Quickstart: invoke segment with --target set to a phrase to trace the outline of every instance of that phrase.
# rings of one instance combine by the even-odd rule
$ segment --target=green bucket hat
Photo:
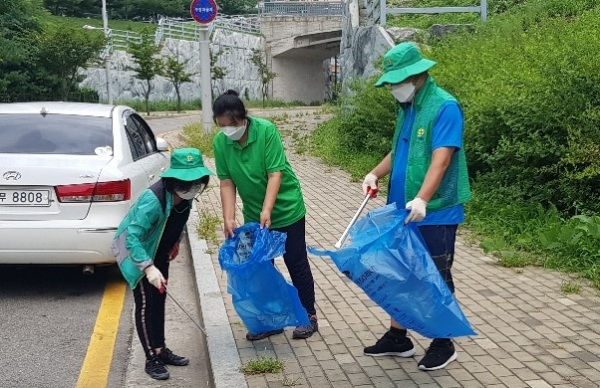
[[[181,148],[172,150],[170,168],[161,175],[164,178],[175,178],[184,181],[194,181],[208,175],[214,175],[214,173],[204,166],[202,154],[197,148]]]
[[[383,65],[384,73],[375,84],[376,88],[388,84],[397,84],[414,75],[422,73],[428,70],[434,66],[436,62],[424,58],[415,44],[408,42],[403,42],[394,47],[387,52],[383,59]]]

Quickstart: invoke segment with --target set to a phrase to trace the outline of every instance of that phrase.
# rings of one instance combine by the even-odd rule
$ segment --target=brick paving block
[[[502,380],[503,377],[509,376],[513,376],[513,374],[509,369],[502,365],[498,364],[496,365],[488,366],[488,370],[495,376]]]
[[[345,388],[351,387],[350,383],[346,375],[344,374],[340,374],[332,375],[334,374],[330,375],[327,375],[327,377],[330,382],[332,387],[336,387]]]
[[[435,382],[435,379],[429,374],[425,372],[418,370],[414,372],[408,372],[408,374],[411,380],[418,384],[422,384],[433,383]]]
[[[473,376],[479,381],[483,384],[487,385],[490,384],[498,384],[502,382],[490,372],[486,371],[487,372],[477,372],[473,373]]]
[[[346,374],[359,373],[363,372],[362,368],[358,363],[354,362],[355,363],[351,363],[339,364],[342,369]]]
[[[513,375],[514,376],[507,376],[500,378],[503,384],[510,388],[526,388],[529,386],[522,379],[518,377]]]
[[[570,358],[562,359],[562,360],[565,364],[576,370],[586,369],[590,367],[589,363],[581,360],[581,359],[573,357],[574,358]]]
[[[366,375],[367,375],[372,378],[375,377],[383,377],[387,376],[387,373],[380,367],[376,365],[374,366],[363,366],[362,369]],[[405,374],[404,377],[408,377]]]
[[[332,359],[328,360],[319,360],[319,365],[322,369],[327,370],[333,370],[340,369],[339,366],[338,362],[332,357]]]
[[[309,366],[316,366],[319,364],[317,360],[312,356],[299,356],[298,359],[299,364],[304,367]]]
[[[540,362],[547,366],[559,365],[562,364],[562,361],[551,354],[546,354],[548,355],[540,355],[537,357]]]
[[[260,375],[256,375],[254,376],[247,376],[246,379],[247,383],[252,387],[261,388],[266,388],[268,387],[267,382],[264,376]]]
[[[469,371],[469,370],[465,368],[461,368],[459,369],[449,369],[447,370],[448,374],[458,381],[462,383],[466,381],[473,380],[475,380],[475,377],[471,373],[475,371]]]
[[[386,376],[376,377],[371,377],[370,375],[371,384],[372,387],[383,388],[395,388],[397,387],[396,383],[387,377]]]
[[[552,385],[549,384],[545,381],[541,379],[537,379],[539,380],[534,380],[526,381],[530,388],[552,388]]]
[[[324,371],[322,370],[320,366],[304,366],[303,365],[302,370],[307,378],[318,377],[324,377],[325,375]]]
[[[324,361],[333,360],[334,360],[334,356],[333,355],[328,349],[323,349],[325,350],[315,350],[314,353],[316,359],[321,363]]]
[[[578,369],[579,373],[594,382],[600,382],[600,372],[595,369],[587,368],[585,369]]]
[[[483,365],[478,362],[474,361],[464,362],[461,361],[460,364],[463,368],[471,374],[471,373],[480,372],[486,372],[487,368]]]
[[[391,380],[396,381],[400,381],[409,380],[410,378],[409,374],[403,369],[397,368],[398,369],[390,370],[386,370],[384,371]]]
[[[564,383],[565,379],[557,373],[553,371],[551,372],[543,372],[538,375],[547,382],[551,384],[557,384]]]
[[[486,386],[484,384],[477,380],[470,380],[468,381],[463,381],[462,383],[462,387],[465,388],[486,388]]]

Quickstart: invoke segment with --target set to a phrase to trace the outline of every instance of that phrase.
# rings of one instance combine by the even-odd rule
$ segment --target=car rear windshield
[[[69,115],[13,114],[1,114],[0,119],[0,153],[58,154],[69,154],[88,155],[112,153],[113,143],[113,136],[110,118],[102,117],[73,116]]]

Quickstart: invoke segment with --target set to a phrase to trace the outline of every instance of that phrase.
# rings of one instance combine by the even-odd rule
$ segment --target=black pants
[[[158,289],[148,282],[145,276],[133,291],[135,303],[135,322],[138,335],[147,359],[154,357],[155,353],[154,349],[165,347],[165,311],[166,291],[161,294]],[[166,280],[168,278],[169,264],[167,255],[155,258],[154,264],[161,272]]]
[[[287,233],[285,248],[284,261],[289,272],[293,284],[298,291],[300,300],[303,306],[310,315],[316,314],[315,305],[315,297],[314,282],[307,254],[305,234],[305,216],[302,219],[289,226],[272,230]]]
[[[453,294],[455,290],[451,270],[453,264],[455,251],[455,244],[457,229],[457,225],[433,225],[431,226],[420,226],[419,229],[428,250],[439,272]]]

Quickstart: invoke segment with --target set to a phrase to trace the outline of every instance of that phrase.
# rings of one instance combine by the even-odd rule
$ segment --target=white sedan
[[[37,102],[0,104],[0,264],[83,264],[85,272],[92,272],[94,264],[115,263],[110,247],[117,227],[141,192],[159,179],[161,173],[169,167],[168,143],[163,139],[155,136],[148,124],[130,107],[83,103]]]

